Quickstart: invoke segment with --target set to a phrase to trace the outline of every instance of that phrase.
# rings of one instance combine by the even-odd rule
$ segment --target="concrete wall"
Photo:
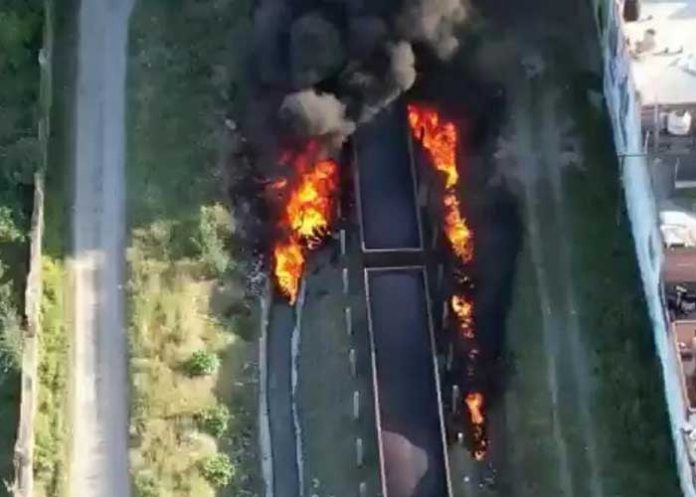
[[[681,390],[678,361],[670,336],[662,296],[661,270],[664,258],[657,208],[647,159],[644,153],[640,117],[640,101],[629,70],[630,61],[622,31],[622,0],[593,0],[603,54],[604,68],[603,82],[605,98],[612,123],[615,144],[621,165],[621,175],[627,208],[657,350],[662,365],[665,391],[675,449],[680,482],[685,496],[696,497],[687,451],[681,429],[687,412]]]

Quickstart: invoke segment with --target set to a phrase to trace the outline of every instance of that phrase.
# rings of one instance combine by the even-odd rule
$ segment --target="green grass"
[[[558,477],[558,451],[551,432],[552,421],[551,396],[548,385],[547,371],[550,359],[545,354],[541,308],[538,298],[538,286],[529,248],[526,244],[518,258],[518,268],[514,283],[513,306],[508,318],[507,345],[510,354],[506,358],[512,373],[504,397],[509,442],[508,442],[510,474],[503,477],[515,483],[509,486],[515,489],[515,496],[561,495]]]
[[[12,479],[12,459],[15,439],[18,421],[18,407],[20,399],[19,384],[19,373],[13,372],[3,379],[0,385],[0,479],[9,483]],[[0,481],[0,496],[7,496],[5,487]]]
[[[653,335],[645,302],[618,173],[618,162],[611,144],[607,117],[594,112],[585,99],[584,88],[577,88],[572,107],[583,136],[584,168],[567,172],[564,184],[574,242],[574,278],[578,296],[584,304],[579,312],[586,343],[591,345],[593,371],[597,381],[596,401],[593,406],[603,459],[603,474],[613,495],[646,496],[679,496],[672,442],[669,433],[661,371],[654,346]]]
[[[69,354],[70,346],[68,328],[66,321],[65,270],[61,262],[45,257],[43,266],[44,294],[41,309],[42,328],[39,341],[39,385],[37,413],[35,428],[36,443],[35,450],[35,495],[50,497],[65,495],[67,478],[69,422],[68,412]]]
[[[576,298],[581,346],[587,351],[590,426],[596,440],[599,476],[605,495],[639,497],[680,496],[660,371],[624,203],[616,157],[606,116],[593,109],[586,96],[586,81],[561,64],[551,65],[552,76],[534,89],[529,109],[511,109],[517,112],[526,111],[531,117],[533,133],[544,133],[543,116],[535,105],[550,92],[570,88],[556,110],[560,116],[569,115],[576,125],[572,133],[579,141],[582,160],[580,167],[562,169],[565,231],[570,238],[570,276],[559,255],[559,209],[547,177],[540,178],[531,205],[523,205],[524,210],[534,209],[538,218],[550,305],[561,316],[568,312],[564,289],[572,286]],[[506,430],[503,463],[498,476],[498,491],[490,495],[533,497],[560,494],[558,450],[551,431],[553,406],[547,377],[548,357],[543,345],[543,317],[538,295],[539,285],[531,257],[528,233],[517,263],[513,301],[506,334],[507,362],[510,372],[504,395]],[[572,484],[576,495],[587,495],[589,461],[580,422],[579,390],[572,369],[568,336],[557,337],[562,346],[557,358],[559,396],[557,410],[567,447]],[[455,449],[451,454],[455,495],[466,497],[466,486],[459,481],[466,465]],[[537,148],[543,146],[539,137]],[[547,167],[561,167],[555,163]]]
[[[41,106],[45,112],[50,109],[51,124],[48,139],[48,163],[45,169],[45,228],[43,242],[43,297],[41,307],[41,330],[39,342],[39,381],[37,415],[35,421],[35,496],[60,497],[66,494],[69,458],[70,410],[69,400],[70,368],[70,288],[66,265],[70,241],[70,216],[68,199],[70,195],[71,141],[73,130],[73,109],[76,74],[76,41],[77,0],[61,1],[61,8],[52,10],[54,15],[46,27],[46,37],[52,45],[52,67],[46,69],[41,90]]]
[[[131,465],[136,497],[232,496],[259,495],[261,486],[256,448],[256,349],[253,307],[244,301],[240,281],[230,269],[229,217],[225,212],[219,149],[223,114],[234,103],[224,97],[230,85],[240,79],[243,54],[228,41],[243,36],[248,25],[246,2],[230,0],[197,2],[186,0],[171,3],[145,0],[137,4],[131,20],[128,90],[128,143],[126,167],[129,239],[128,257],[128,301],[132,395],[131,419],[132,447]],[[201,473],[201,463],[218,452],[229,455],[237,471],[230,486],[215,491]],[[195,419],[204,410],[224,403],[232,415],[227,433],[217,439],[205,433]],[[190,378],[182,366],[194,351],[205,349],[220,356],[220,368],[214,375]]]

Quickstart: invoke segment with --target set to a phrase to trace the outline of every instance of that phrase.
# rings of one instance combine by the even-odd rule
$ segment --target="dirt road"
[[[76,98],[76,131],[73,236],[74,319],[75,327],[74,345],[73,428],[70,494],[75,497],[128,497],[130,493],[128,469],[128,428],[127,341],[123,313],[122,283],[124,262],[124,99],[126,64],[127,26],[133,0],[93,0],[82,3],[79,20],[78,88]]]

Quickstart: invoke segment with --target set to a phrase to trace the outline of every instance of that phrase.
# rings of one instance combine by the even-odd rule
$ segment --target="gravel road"
[[[79,19],[78,85],[76,97],[76,131],[73,235],[74,327],[74,385],[72,393],[74,409],[70,493],[73,497],[130,497],[130,486],[128,468],[128,420],[127,345],[122,288],[124,260],[124,124],[126,57],[128,20],[133,0],[91,0],[82,2]]]

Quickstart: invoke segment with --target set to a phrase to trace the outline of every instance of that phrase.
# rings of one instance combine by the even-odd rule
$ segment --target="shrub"
[[[214,487],[219,488],[229,485],[235,476],[236,470],[229,458],[226,454],[217,454],[207,458],[201,463],[201,471],[203,475]]]
[[[19,316],[13,306],[11,293],[12,291],[9,283],[4,283],[0,285],[0,383],[2,383],[4,377],[11,371],[20,370],[23,338],[23,333]],[[2,267],[0,264],[0,278],[2,275]]]
[[[185,367],[186,372],[191,376],[204,376],[213,374],[219,366],[219,359],[216,354],[203,350],[195,351],[186,362]]]
[[[223,405],[218,405],[204,411],[197,416],[197,420],[202,430],[218,438],[222,436],[227,431],[230,415],[228,408]]]
[[[155,477],[150,471],[141,471],[136,475],[134,483],[136,497],[159,497],[161,494]]]
[[[221,204],[201,207],[199,221],[198,232],[193,241],[200,253],[201,260],[209,275],[218,278],[224,275],[231,267],[231,263],[229,243],[231,225],[229,213]]]
[[[19,229],[15,220],[16,213],[13,213],[12,209],[6,206],[0,206],[0,242],[6,242],[25,241],[25,234]]]

